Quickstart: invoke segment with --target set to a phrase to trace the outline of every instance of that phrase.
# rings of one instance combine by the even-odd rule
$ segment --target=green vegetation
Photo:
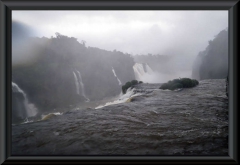
[[[162,86],[158,89],[161,89],[166,90],[164,89],[174,90],[178,88],[187,88],[194,87],[200,83],[198,81],[194,79],[184,78],[179,78],[181,79],[176,79],[169,81],[166,83],[162,84]]]
[[[228,73],[228,30],[222,30],[213,40],[209,41],[209,44],[204,51],[199,52],[199,53],[193,65],[192,78],[201,80],[208,79],[225,79]]]
[[[124,83],[126,84],[122,86],[122,90],[123,94],[125,94],[128,88],[132,87],[133,86],[144,82],[140,81],[138,82],[137,80],[133,80],[130,82]]]
[[[112,71],[113,67],[119,79],[124,83],[135,78],[133,68],[132,68],[135,63],[131,55],[129,54],[118,51],[109,51],[97,48],[86,46],[87,42],[86,41],[78,42],[76,38],[65,36],[57,32],[55,37],[48,38],[44,37],[41,38],[35,37],[25,39],[23,43],[18,45],[15,39],[13,39],[13,47],[12,51],[13,55],[12,74],[12,81],[19,85],[20,88],[27,94],[29,101],[35,104],[42,111],[48,111],[48,109],[60,108],[82,102],[86,99],[81,94],[77,94],[76,89],[75,80],[73,72],[77,70],[81,73],[82,80],[85,88],[85,95],[92,100],[99,100],[105,97],[110,97],[119,94],[120,87],[118,82]],[[13,37],[17,37],[18,35],[14,33]],[[21,36],[18,40],[22,40]]]

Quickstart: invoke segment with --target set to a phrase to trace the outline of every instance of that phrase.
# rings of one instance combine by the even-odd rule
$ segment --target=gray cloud
[[[40,37],[44,36],[49,37],[54,36],[56,31],[61,33],[61,34],[78,38],[78,41],[85,40],[87,46],[96,47],[108,50],[117,50],[134,55],[139,54],[150,54],[173,55],[180,57],[176,59],[180,65],[190,69],[192,62],[199,52],[205,49],[208,44],[208,41],[213,39],[220,31],[228,27],[228,11],[207,11],[202,11],[12,11],[12,18],[25,23],[38,31],[38,36]]]

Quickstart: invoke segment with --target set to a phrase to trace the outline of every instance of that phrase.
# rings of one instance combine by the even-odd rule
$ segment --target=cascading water
[[[125,102],[132,97],[138,96],[143,94],[141,93],[137,93],[133,87],[133,89],[129,88],[128,88],[125,95],[124,93],[123,95],[122,91],[119,95],[118,99],[114,101],[110,102],[108,102],[104,105],[101,105],[94,108],[96,109],[103,108],[103,107],[111,105],[120,104]]]
[[[79,96],[80,94],[80,92],[78,79],[74,71],[73,72],[74,78],[75,80],[76,92]]]
[[[12,82],[12,117],[13,121],[12,122],[23,120],[27,120],[28,117],[32,117],[37,115],[37,109],[34,104],[29,103],[26,93],[19,87],[16,83]]]
[[[134,86],[135,90],[129,88],[126,94],[117,97],[115,102],[109,103],[103,108],[99,107],[93,108],[96,104],[91,104],[89,108],[73,109],[65,113],[52,113],[42,117],[43,121],[12,127],[12,135],[11,139],[12,143],[11,152],[14,155],[48,155],[52,156],[57,155],[103,155],[109,153],[112,155],[175,155],[179,156],[190,155],[194,156],[199,155],[211,155],[228,156],[228,137],[229,133],[228,100],[225,93],[225,80],[220,79],[201,80],[198,86],[180,91],[169,91],[158,89],[162,84],[156,84],[144,83]],[[130,97],[132,98],[122,103],[116,104],[123,101]],[[142,93],[142,95],[133,97],[137,93]]]
[[[112,66],[112,71],[115,77],[117,78],[119,85],[122,85],[122,83],[118,77],[117,76],[113,67]]]
[[[144,65],[142,64],[137,63],[136,66],[137,66],[138,74],[139,72],[141,76],[142,75],[146,74],[145,70],[144,69]]]
[[[78,70],[77,72],[79,77],[79,83],[81,87],[82,91],[82,95],[86,100],[88,103],[90,101],[89,98],[86,97],[84,85],[82,79],[81,74]]]
[[[135,63],[135,65],[133,67],[134,72],[135,76],[135,77],[137,80],[146,82],[148,78],[149,80],[151,77],[152,75],[153,77],[154,71],[148,66],[149,65],[145,63],[143,64],[139,63]]]
[[[135,79],[140,80],[141,78],[141,74],[138,69],[136,65],[136,63],[133,67],[134,72],[135,76]]]
[[[152,69],[146,64],[146,69],[148,74],[153,74],[154,73]]]
[[[90,99],[86,97],[84,85],[82,80],[81,73],[77,70],[76,69],[77,75],[77,77],[75,73],[74,74],[76,87],[78,90],[77,94],[80,94],[80,85],[81,87],[81,92],[82,96],[86,99],[86,102],[89,102],[90,100]]]

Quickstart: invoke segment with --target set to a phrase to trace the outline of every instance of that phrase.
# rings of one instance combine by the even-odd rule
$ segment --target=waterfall
[[[76,91],[77,94],[80,95],[79,86],[78,80],[76,75],[74,71],[73,70],[74,80],[75,78]]]
[[[29,103],[26,93],[19,87],[16,83],[12,82],[12,94],[13,92],[12,99],[12,110],[13,108],[12,115],[15,117],[23,120],[24,119],[35,116],[37,113],[37,109],[34,104]]]
[[[136,80],[140,80],[140,77],[138,71],[133,67],[135,78]]]
[[[147,65],[149,64],[146,64],[146,69],[148,74],[153,74],[154,73],[152,69]]]
[[[142,64],[136,63],[136,69],[138,73],[138,74],[143,75],[146,73],[144,69],[144,65]]]
[[[150,80],[154,75],[153,76],[154,72],[149,66],[147,63],[135,63],[135,65],[133,67],[134,72],[136,80],[141,81],[147,82],[149,78]]]
[[[124,103],[132,97],[139,96],[143,94],[141,93],[135,92],[135,89],[128,88],[125,94],[121,94],[123,93],[121,92],[117,99],[111,102],[107,102],[105,105],[100,105],[94,108],[97,109],[102,108],[106,106],[118,104]]]
[[[82,79],[81,75],[79,71],[77,71],[79,78],[79,83],[81,87],[82,91],[82,95],[86,100],[86,102],[89,102],[90,101],[89,98],[86,97],[84,85]]]
[[[74,70],[73,72],[75,80],[76,90],[77,94],[80,95],[80,86],[81,88],[81,94],[86,100],[87,103],[88,101],[89,103],[90,99],[86,97],[85,91],[84,84],[82,80],[81,74],[77,69],[75,74]]]
[[[119,85],[122,85],[122,83],[117,76],[113,67],[112,66],[112,71],[115,77],[117,78]]]

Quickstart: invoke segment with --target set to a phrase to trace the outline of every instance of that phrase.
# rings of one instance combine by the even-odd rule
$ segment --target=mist
[[[54,36],[55,32],[58,32],[65,35],[76,37],[80,41],[85,40],[89,46],[101,48],[101,49],[112,50],[116,49],[120,51],[129,53],[134,55],[139,54],[150,54],[187,55],[196,54],[201,50],[205,48],[208,40],[212,39],[219,31],[225,29],[228,25],[228,11],[13,11],[12,17],[16,20],[20,21],[32,27],[39,32],[38,36],[41,37],[43,36],[48,37]]]
[[[12,130],[12,155],[19,155],[152,155],[181,156],[188,155],[211,155],[228,156],[228,83],[225,79],[228,75],[228,11],[222,11],[89,11],[19,11],[12,11],[12,104]]]
[[[43,37],[51,38],[57,32],[71,37],[75,37],[81,43],[83,40],[87,46],[94,47],[111,51],[115,50],[130,54],[133,56],[140,55],[149,55],[147,54],[174,56],[175,58],[169,64],[174,74],[180,74],[187,77],[191,76],[190,72],[192,68],[193,62],[199,52],[204,50],[208,44],[208,41],[213,39],[217,34],[220,31],[227,28],[228,24],[228,11],[13,11],[12,16],[13,20],[18,21],[30,27],[35,31],[34,35],[38,37]]]
[[[37,60],[38,57],[34,56],[38,53],[35,53],[40,50],[38,49],[42,49],[39,46],[35,47],[27,45],[25,44],[28,43],[29,45],[29,42],[28,42],[31,37],[36,37],[38,34],[37,29],[34,29],[33,27],[26,24],[20,21],[12,20],[12,65],[16,66],[17,65],[28,65]],[[27,53],[25,52],[27,48]],[[23,51],[25,53],[20,53]]]

